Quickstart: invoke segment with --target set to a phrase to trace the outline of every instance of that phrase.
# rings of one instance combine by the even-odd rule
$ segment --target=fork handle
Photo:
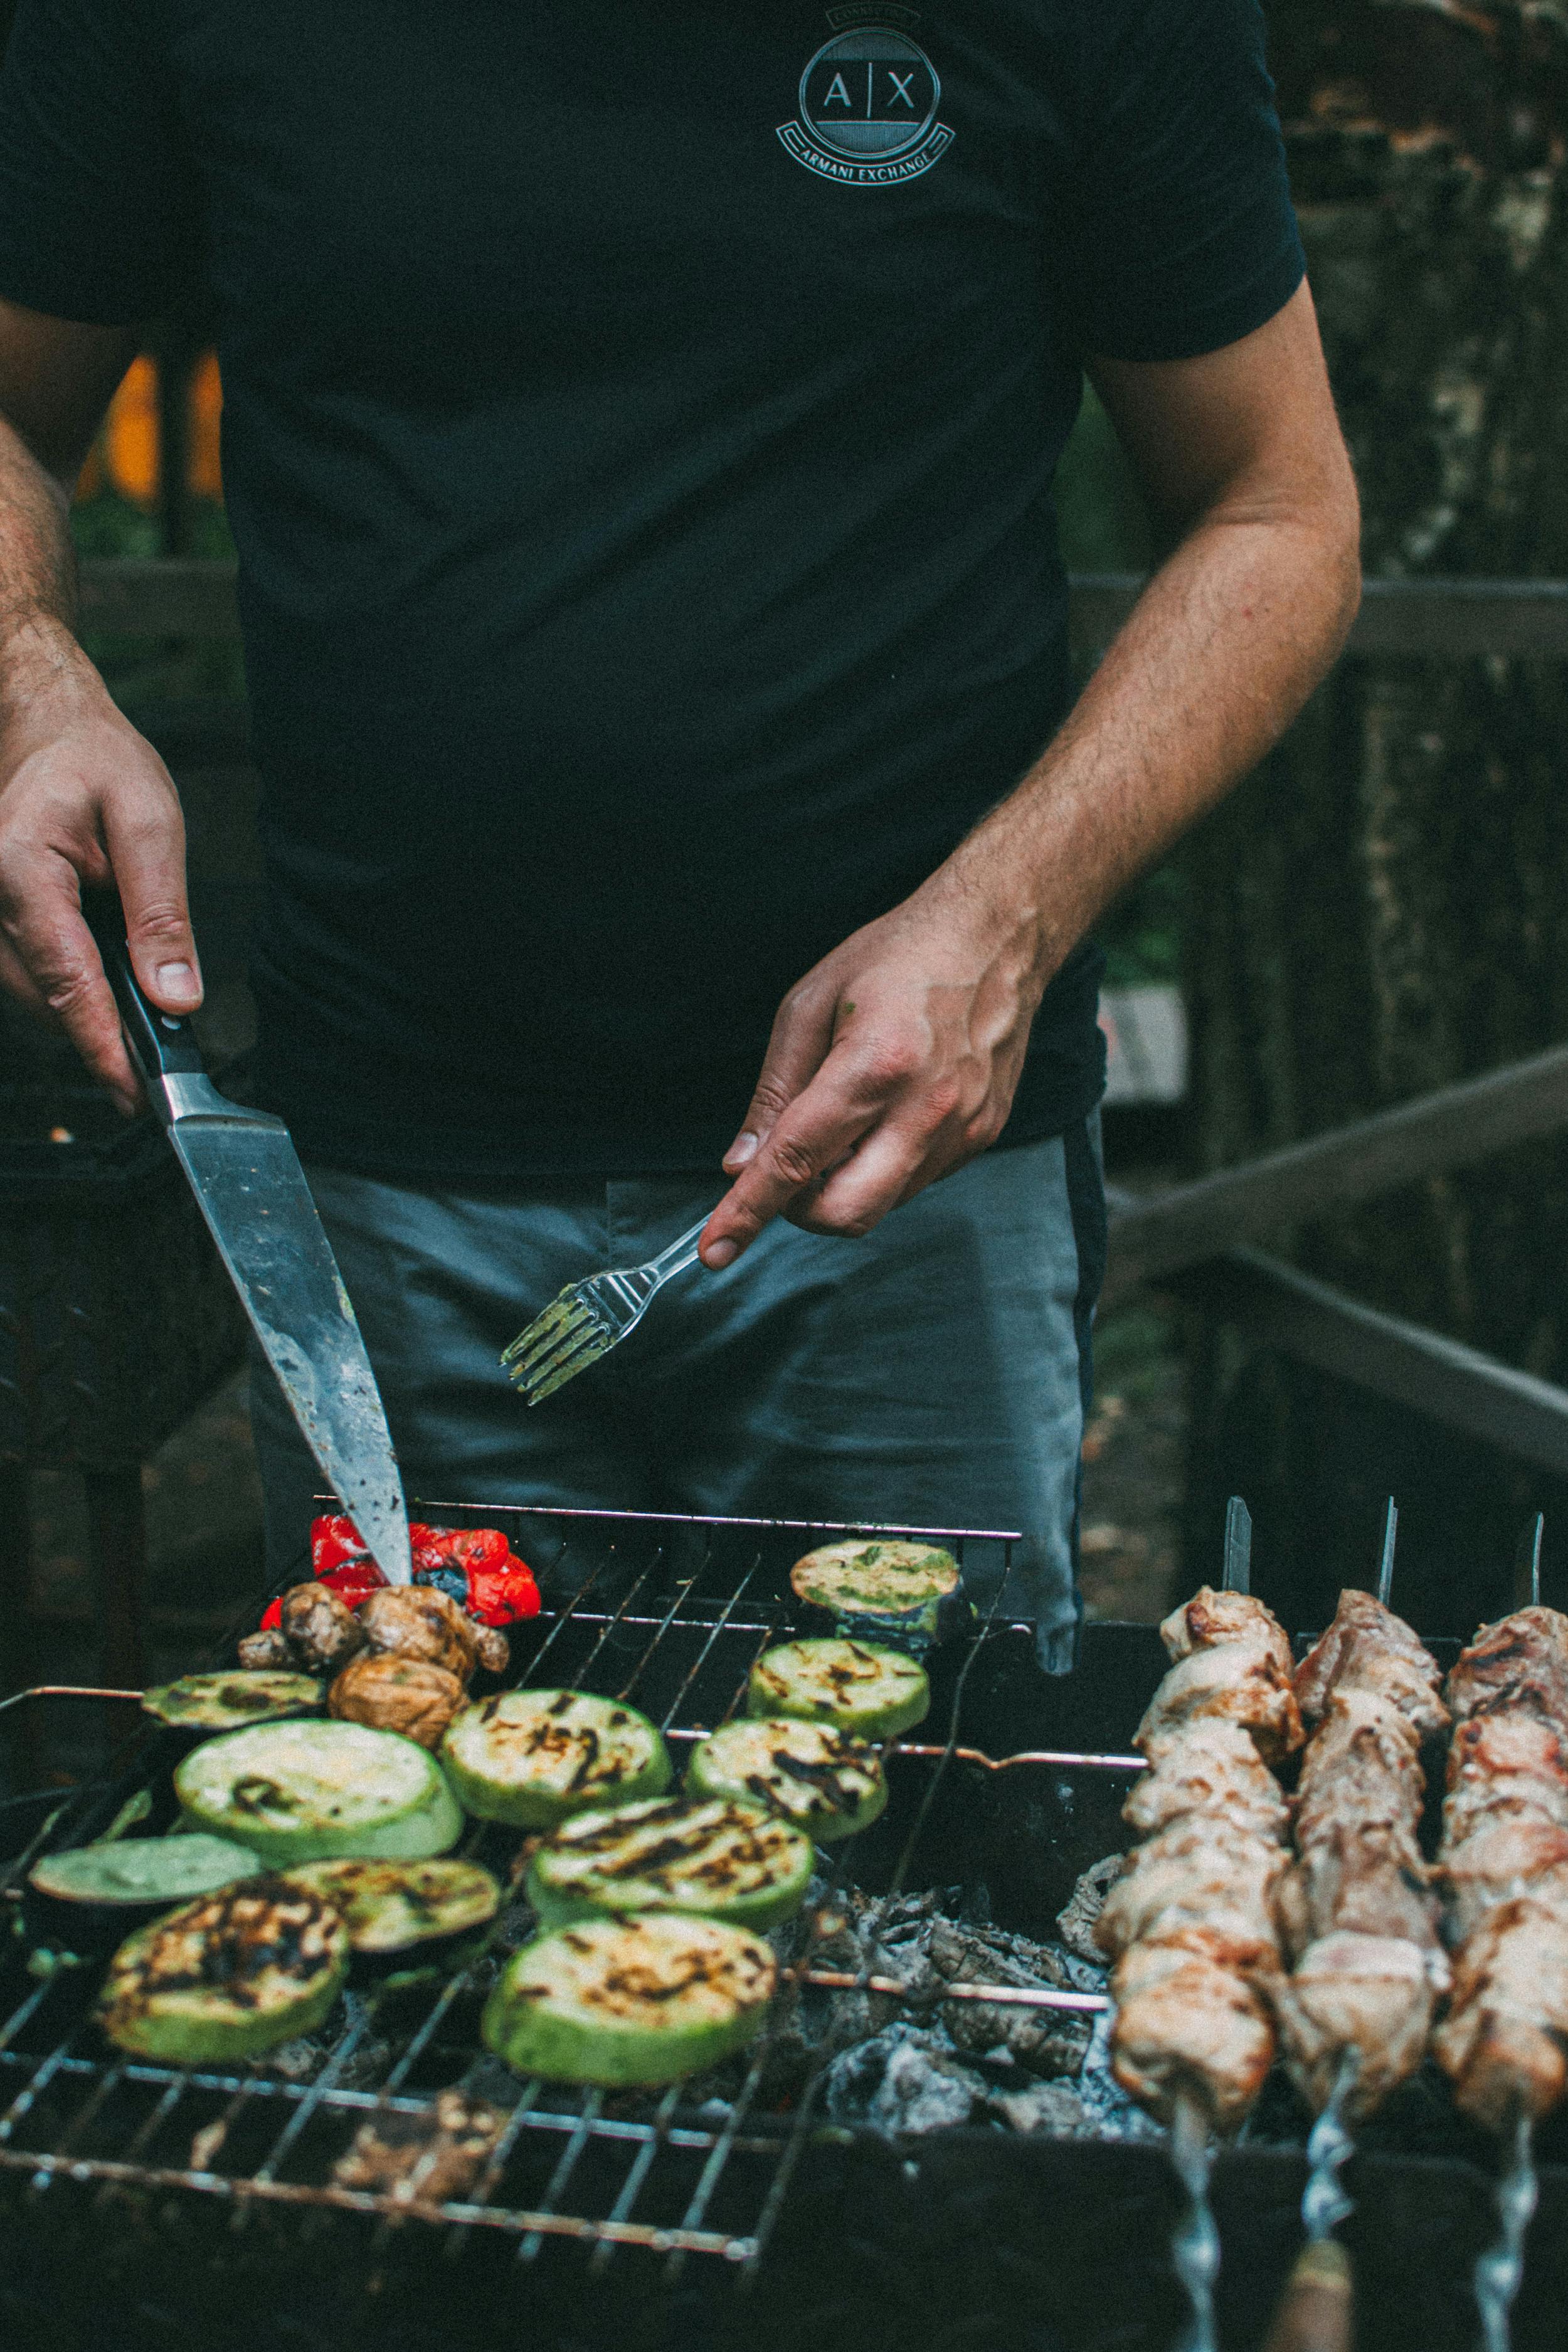
[[[710,1212],[668,1246],[666,1251],[649,1262],[647,1269],[656,1287],[697,1261],[698,1244],[709,1221]]]

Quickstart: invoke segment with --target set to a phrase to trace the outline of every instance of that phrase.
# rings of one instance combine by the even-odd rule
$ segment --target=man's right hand
[[[60,1025],[93,1075],[128,1115],[141,1107],[142,1090],[125,1045],[116,1004],[80,904],[83,887],[118,887],[132,964],[146,996],[165,1012],[186,1014],[201,1003],[202,987],[186,899],[184,824],[177,793],[163,761],[116,709],[98,677],[62,628],[57,641],[45,621],[37,667],[29,680],[13,668],[0,741],[0,982],[26,1007]]]

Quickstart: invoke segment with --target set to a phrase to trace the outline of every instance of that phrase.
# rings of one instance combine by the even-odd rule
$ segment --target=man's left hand
[[[742,1130],[722,1163],[736,1181],[710,1220],[700,1248],[704,1264],[727,1266],[777,1214],[817,1234],[856,1237],[868,1233],[889,1211],[994,1143],[1010,1110],[1044,980],[1037,928],[1029,911],[1000,904],[959,854],[908,901],[861,929],[816,966],[786,996],[773,1024],[764,1065]]]

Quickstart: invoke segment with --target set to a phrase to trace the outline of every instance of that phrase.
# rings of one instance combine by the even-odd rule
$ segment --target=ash
[[[775,2063],[795,2062],[802,2074],[826,2053],[821,2098],[829,2121],[901,2136],[968,2126],[1071,2137],[1158,2138],[1158,2128],[1117,2085],[1109,2070],[1109,2017],[942,1998],[955,1982],[1103,1992],[1108,1973],[1086,1937],[1112,1872],[1100,1866],[1080,1882],[1062,1921],[1072,1940],[1041,1942],[993,1927],[962,1888],[874,1898],[857,1890],[815,1886],[801,1919],[776,1937],[782,1959],[826,1969],[894,1977],[910,1989],[905,1998],[805,1987],[779,2042]]]

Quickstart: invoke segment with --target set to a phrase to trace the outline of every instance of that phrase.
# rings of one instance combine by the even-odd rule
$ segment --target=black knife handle
[[[162,1080],[205,1076],[205,1066],[189,1020],[162,1012],[148,1000],[137,981],[129,956],[119,900],[106,890],[84,894],[83,909],[98,943],[106,975],[113,991],[129,1049],[159,1114],[166,1118],[169,1108],[159,1088]]]

